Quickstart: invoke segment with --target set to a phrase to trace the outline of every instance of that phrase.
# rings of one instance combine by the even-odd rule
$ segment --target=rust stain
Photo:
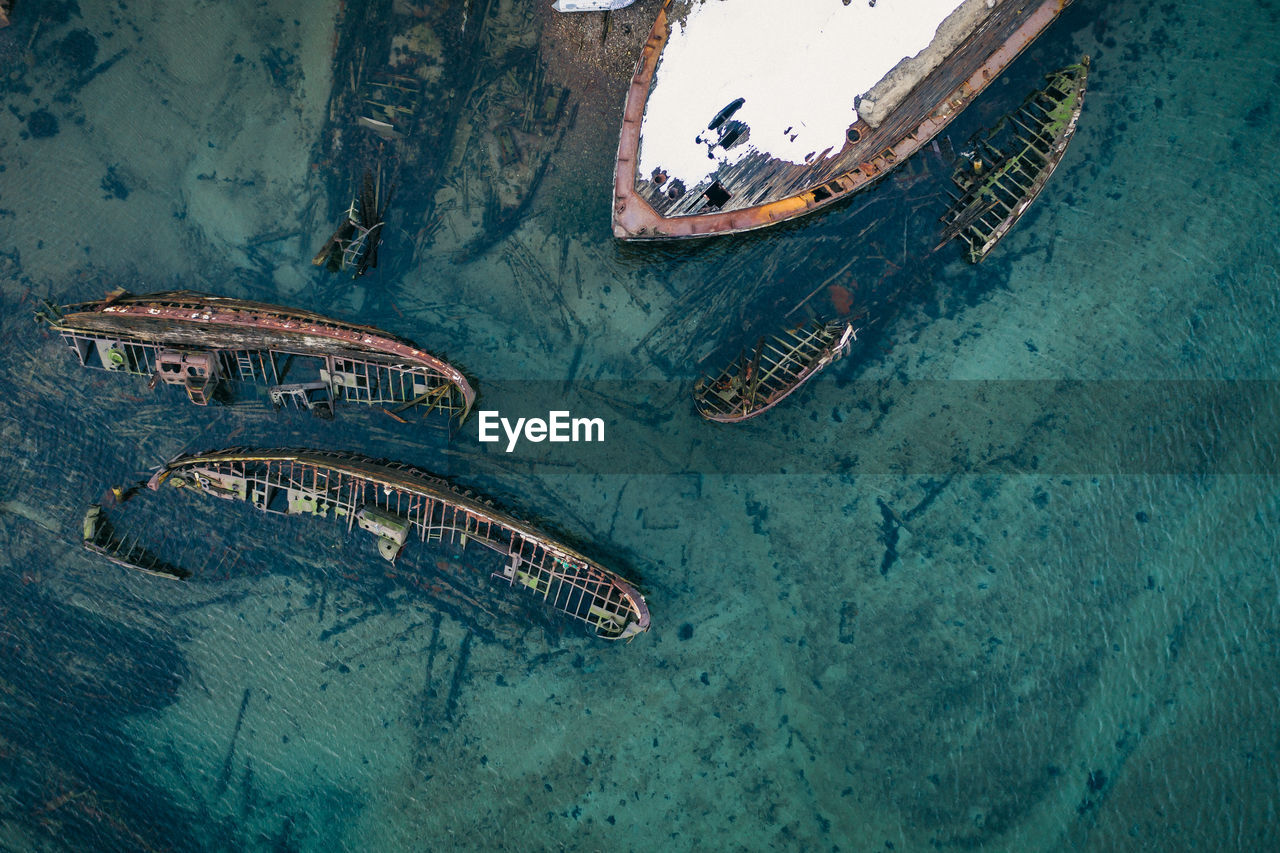
[[[844,316],[851,314],[854,299],[851,291],[845,287],[837,284],[833,284],[828,287],[828,292],[832,303],[836,311],[839,315]]]

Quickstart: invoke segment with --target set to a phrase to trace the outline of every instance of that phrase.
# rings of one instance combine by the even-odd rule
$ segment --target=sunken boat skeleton
[[[1020,108],[1003,119],[973,149],[962,154],[952,177],[960,192],[943,218],[944,226],[939,248],[954,237],[966,242],[965,258],[973,263],[981,262],[1022,216],[1049,179],[1073,137],[1083,105],[1090,59],[1085,56],[1082,61],[1049,75],[1045,87],[1032,93]]]
[[[702,417],[718,422],[738,422],[754,417],[774,407],[812,377],[849,351],[857,331],[850,321],[835,320],[827,322],[812,321],[769,338],[761,338],[752,353],[745,352],[716,374],[702,377],[695,386],[695,404]]]
[[[193,404],[208,405],[224,382],[267,384],[271,402],[279,408],[298,408],[331,417],[336,400],[386,406],[392,415],[412,409],[425,415],[435,411],[464,422],[477,396],[468,378],[456,367],[408,342],[372,327],[353,324],[301,310],[185,291],[135,295],[119,290],[100,301],[62,306],[47,305],[37,316],[57,331],[77,356],[82,366],[148,377],[153,387],[159,383],[182,386]]]
[[[549,607],[591,627],[600,638],[625,639],[647,630],[651,619],[643,596],[622,577],[476,496],[416,467],[351,454],[309,450],[230,449],[178,456],[156,471],[146,485],[158,492],[164,484],[231,501],[243,501],[266,513],[330,518],[374,535],[379,553],[393,564],[411,536],[422,542],[478,543],[503,555],[506,563],[491,578],[542,598]],[[95,506],[85,518],[85,547],[119,564],[180,580],[191,573],[164,563],[139,546],[123,543]]]

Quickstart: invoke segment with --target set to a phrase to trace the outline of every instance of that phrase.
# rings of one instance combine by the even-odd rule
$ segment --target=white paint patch
[[[854,98],[867,92],[901,60],[929,46],[941,22],[961,5],[961,0],[876,0],[853,0],[846,6],[839,0],[695,0],[683,25],[675,23],[657,67],[642,126],[639,177],[648,178],[659,168],[691,189],[722,165],[736,163],[753,150],[795,163],[843,146],[847,128],[855,121]],[[731,119],[747,124],[750,138],[728,148],[714,145],[717,134],[706,127],[719,112],[739,97],[745,100]],[[711,144],[695,141],[710,136]]]

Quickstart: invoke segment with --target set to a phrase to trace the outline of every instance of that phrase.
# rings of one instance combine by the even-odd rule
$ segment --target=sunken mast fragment
[[[302,408],[331,417],[335,400],[392,406],[391,413],[412,409],[445,412],[463,422],[475,401],[476,392],[460,369],[408,342],[380,330],[325,317],[308,311],[186,291],[136,295],[119,290],[100,301],[48,308],[38,315],[63,337],[83,366],[149,377],[153,386],[160,382],[182,386],[193,403],[207,406],[224,382],[265,383],[275,406]]]
[[[694,237],[751,230],[793,218],[832,203],[872,184],[928,142],[1057,17],[1070,0],[889,0],[866,2],[739,0],[703,4],[695,0],[666,0],[637,64],[626,101],[615,169],[612,218],[615,237],[633,240]],[[748,65],[731,59],[746,46],[759,44],[764,32],[772,42],[766,61]]]
[[[589,558],[445,480],[408,465],[375,460],[360,455],[312,450],[259,450],[234,448],[176,457],[152,475],[148,487],[158,491],[164,483],[228,500],[244,501],[265,512],[284,515],[306,515],[341,520],[349,530],[356,526],[376,537],[379,553],[393,563],[411,536],[423,542],[475,542],[502,554],[506,563],[492,578],[541,597],[550,607],[590,626],[604,639],[626,639],[649,629],[650,617],[644,597],[627,581]],[[85,545],[118,563],[128,564],[116,536],[95,517],[86,521]],[[184,570],[170,570],[149,554],[133,567],[178,578],[188,576]]]

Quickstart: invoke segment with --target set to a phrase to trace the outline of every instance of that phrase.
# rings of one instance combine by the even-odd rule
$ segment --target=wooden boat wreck
[[[737,422],[749,419],[771,409],[831,363],[848,353],[857,331],[850,321],[836,320],[824,323],[815,321],[767,339],[761,338],[753,352],[743,354],[716,374],[702,377],[695,386],[695,404],[701,416],[716,422]]]
[[[612,214],[615,237],[630,240],[696,237],[762,228],[827,206],[873,184],[933,138],[1054,21],[1070,0],[920,0],[910,3],[744,0],[704,3],[695,0],[665,0],[640,57],[626,99],[615,170]],[[767,59],[753,64],[732,59],[744,45],[761,45],[762,32],[771,34]]]
[[[187,291],[135,295],[118,290],[99,301],[62,306],[48,305],[36,315],[57,331],[76,354],[82,366],[148,377],[152,387],[159,383],[182,386],[193,403],[208,406],[226,382],[267,384],[271,401],[276,407],[301,408],[329,418],[337,400],[383,406],[393,415],[411,409],[426,414],[437,411],[464,422],[477,396],[473,386],[460,369],[407,341],[374,328],[332,319],[307,311]]]
[[[1032,93],[1017,111],[1007,116],[972,149],[962,154],[952,178],[961,192],[943,218],[944,228],[939,248],[951,239],[960,237],[968,245],[964,255],[971,263],[980,263],[1026,211],[1055,170],[1075,132],[1083,104],[1090,60],[1086,55],[1082,61],[1049,75],[1046,86]]]
[[[245,502],[266,513],[331,518],[374,535],[380,555],[393,564],[411,537],[423,542],[477,543],[504,556],[504,565],[491,578],[541,597],[551,608],[591,627],[599,637],[612,640],[632,637],[649,629],[650,617],[644,597],[626,580],[586,556],[443,479],[409,465],[376,460],[354,454],[309,450],[231,449],[177,456],[155,472],[146,485],[155,492],[164,484],[227,500]],[[118,539],[104,524],[97,513],[92,533],[88,517],[85,523],[85,546],[119,564],[179,579],[190,575],[147,554],[140,560],[133,559],[142,552],[105,544]]]

